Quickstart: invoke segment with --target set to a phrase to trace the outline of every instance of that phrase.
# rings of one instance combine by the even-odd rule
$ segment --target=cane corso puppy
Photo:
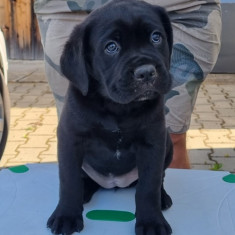
[[[76,231],[80,232],[83,228],[83,204],[89,201],[94,193],[100,188],[128,187],[136,181],[136,224],[135,231],[137,235],[167,235],[172,233],[171,228],[163,216],[162,210],[169,208],[172,204],[171,198],[166,193],[163,186],[164,172],[171,161],[172,155],[172,145],[165,126],[164,113],[164,95],[171,88],[171,76],[169,72],[172,47],[172,28],[168,17],[164,9],[138,0],[116,0],[92,12],[83,23],[75,27],[64,49],[61,59],[61,70],[70,82],[63,111],[58,126],[58,153],[60,184],[60,197],[58,205],[48,221],[48,226],[54,234],[70,234]]]

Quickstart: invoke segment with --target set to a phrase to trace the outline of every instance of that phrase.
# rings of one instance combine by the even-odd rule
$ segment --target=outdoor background
[[[56,153],[57,143],[56,136],[57,118],[55,106],[53,98],[44,75],[43,54],[35,14],[33,14],[33,0],[0,0],[0,26],[4,33],[6,39],[9,61],[9,87],[11,102],[11,121],[9,137],[4,155],[0,163],[0,167],[33,163],[52,162],[56,161]],[[223,74],[211,74],[201,88],[198,97],[194,112],[193,112],[191,124],[187,139],[189,154],[193,169],[204,169],[223,170],[235,172],[235,74]]]

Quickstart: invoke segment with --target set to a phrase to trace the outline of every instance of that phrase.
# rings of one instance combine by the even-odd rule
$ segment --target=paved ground
[[[11,123],[9,137],[4,155],[0,163],[0,167],[5,167],[30,163],[52,162],[56,161],[56,144],[57,146],[56,134],[57,118],[55,106],[51,92],[45,80],[43,62],[39,61],[10,61],[9,66],[9,88],[11,100]],[[229,75],[210,75],[200,90],[195,109],[192,116],[191,126],[188,135],[188,147],[192,168],[197,169],[217,169],[235,172],[235,75]]]

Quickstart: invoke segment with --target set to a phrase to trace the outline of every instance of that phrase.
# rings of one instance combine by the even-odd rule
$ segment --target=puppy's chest
[[[120,131],[116,131],[96,130],[89,134],[89,138],[87,140],[88,147],[84,157],[83,166],[83,170],[95,181],[100,185],[105,188],[122,187],[126,187],[138,179],[138,173],[136,165],[136,146],[137,140],[133,133],[128,133]]]
[[[110,175],[108,174],[118,175],[122,175],[130,171],[134,168],[136,164],[136,160],[137,138],[133,132],[125,132],[117,130],[118,131],[109,131],[96,129],[96,130],[91,131],[87,137],[87,147],[84,158],[84,161],[91,165],[95,170],[104,175]]]

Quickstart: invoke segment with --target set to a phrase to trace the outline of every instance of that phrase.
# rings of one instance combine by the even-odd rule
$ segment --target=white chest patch
[[[101,186],[104,188],[108,189],[116,187],[124,188],[127,187],[132,183],[138,179],[138,172],[137,168],[135,168],[131,171],[130,172],[120,176],[115,176],[112,174],[111,173],[107,176],[105,176],[97,172],[89,165],[85,163],[83,163],[82,169],[86,172],[88,176]]]
[[[120,160],[121,154],[120,150],[117,149],[115,153],[115,157],[119,160]]]

